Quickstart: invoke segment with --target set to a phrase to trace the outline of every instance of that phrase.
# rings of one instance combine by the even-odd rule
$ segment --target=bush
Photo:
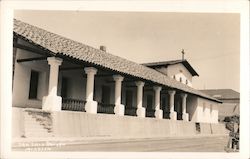
[[[239,126],[240,123],[239,116],[234,115],[236,116],[225,117],[224,122],[226,122],[226,128],[231,131],[234,131],[234,125],[236,122]]]

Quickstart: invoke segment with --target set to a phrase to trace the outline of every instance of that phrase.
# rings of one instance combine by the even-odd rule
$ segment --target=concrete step
[[[33,126],[42,127],[44,126],[42,125],[38,122],[25,122],[25,125],[29,126]]]
[[[43,126],[38,123],[25,123],[25,128],[29,128],[40,129],[45,129],[44,126]]]
[[[42,138],[47,137],[53,137],[53,134],[49,133],[44,133],[40,132],[36,133],[32,132],[30,132],[24,135],[27,137],[38,137]]]
[[[43,122],[43,118],[39,116],[36,118],[36,116],[32,114],[30,114],[26,112],[24,113],[25,117],[25,136],[28,137],[51,137],[54,135],[48,131],[51,131],[47,129],[49,128],[49,126],[42,125]],[[38,119],[39,117],[39,120],[36,119]],[[45,118],[44,120],[46,120]],[[48,128],[46,128],[47,126]]]
[[[49,132],[53,130],[43,128],[29,127],[25,127],[25,131],[28,132],[30,131],[35,132]]]
[[[25,120],[25,124],[28,125],[37,125],[43,127],[46,125],[46,126],[46,127],[50,128],[52,126],[48,125],[47,125],[46,124],[39,121],[37,121],[34,119],[32,120]]]
[[[40,128],[33,128],[31,127],[27,128],[26,126],[25,131],[27,132],[31,131],[32,132],[49,132],[49,130]]]

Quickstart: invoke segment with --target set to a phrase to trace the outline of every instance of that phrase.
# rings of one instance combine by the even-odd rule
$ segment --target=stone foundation
[[[120,116],[112,114],[92,114],[84,112],[62,111],[56,111],[49,114],[49,118],[51,119],[51,129],[54,137],[94,137],[129,138],[155,138],[159,137],[182,136],[193,136],[197,135],[195,123],[193,122],[188,122],[180,120],[174,120],[151,118],[140,118],[133,116]],[[28,132],[23,132],[25,123],[24,123],[22,118],[25,109],[19,108],[13,108],[13,137],[21,137],[21,134],[24,134]],[[200,134],[226,134],[226,130],[224,124],[205,124],[201,123],[200,127],[201,131]],[[42,110],[36,109],[34,115],[39,111],[43,112]],[[33,112],[30,109],[29,112]]]

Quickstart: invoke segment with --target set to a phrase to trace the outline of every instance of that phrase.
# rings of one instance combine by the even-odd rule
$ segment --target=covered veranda
[[[217,102],[218,101],[186,85],[172,79],[153,69],[113,55],[108,53],[104,50],[94,48],[74,41],[19,21],[14,20],[14,56],[17,65],[27,65],[26,68],[41,65],[37,68],[41,68],[47,76],[43,79],[45,84],[43,93],[38,94],[42,97],[41,108],[46,111],[59,111],[63,110],[80,111],[85,111],[90,114],[103,113],[114,114],[119,116],[128,115],[142,117],[153,117],[161,119],[164,118],[175,120],[177,119],[186,121],[190,120],[187,104],[188,99],[200,97]],[[27,51],[24,56],[22,53],[15,54],[16,49]]]

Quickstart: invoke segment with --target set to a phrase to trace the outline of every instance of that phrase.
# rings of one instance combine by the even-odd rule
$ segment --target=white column
[[[146,108],[142,107],[143,95],[143,90],[144,82],[140,81],[138,81],[136,82],[137,90],[137,109],[136,113],[138,117],[145,117],[145,109]]]
[[[161,87],[157,86],[156,86],[154,87],[153,87],[155,91],[155,117],[161,119],[163,118],[163,112],[160,108],[160,95]]]
[[[187,94],[186,93],[182,93],[181,95],[182,99],[182,119],[185,121],[189,121],[189,115],[190,114],[186,113],[186,102]]]
[[[174,96],[176,92],[173,90],[169,91],[168,92],[170,96],[169,105],[170,103],[170,119],[175,120],[177,119],[177,114],[174,110]]]
[[[121,96],[122,82],[124,78],[122,76],[118,75],[114,75],[113,77],[115,81],[115,104],[114,111],[116,115],[124,116],[124,109],[125,111],[124,105],[121,104]]]
[[[60,111],[61,109],[62,102],[62,98],[59,96],[57,96],[58,77],[59,71],[59,67],[61,64],[63,60],[61,58],[53,57],[48,57],[47,59],[49,66],[50,64],[49,79],[49,83],[48,96],[43,97],[42,105],[42,109],[46,111]]]
[[[94,114],[98,113],[97,112],[97,102],[93,100],[94,88],[94,77],[97,72],[97,71],[98,70],[93,67],[88,67],[84,68],[84,70],[87,75],[86,90],[86,101],[85,108],[86,112]]]

